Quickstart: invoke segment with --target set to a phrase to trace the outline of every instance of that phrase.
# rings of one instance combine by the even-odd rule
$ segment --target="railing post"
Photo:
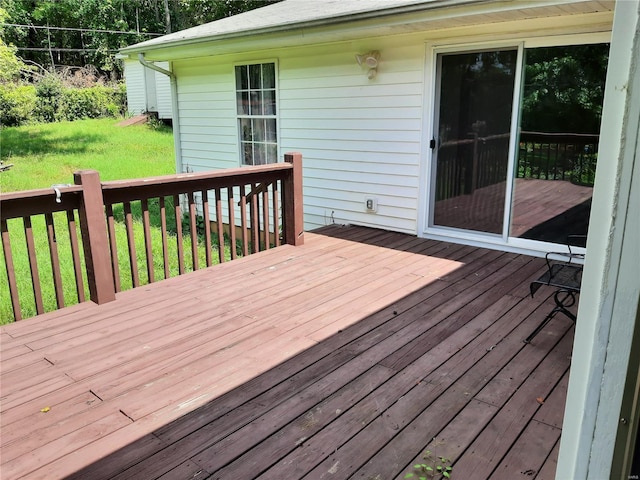
[[[90,295],[90,299],[97,304],[105,303],[115,300],[115,291],[107,232],[101,183],[98,172],[91,170],[82,170],[74,173],[74,183],[83,187],[82,201],[79,209],[80,223]]]
[[[302,153],[293,152],[284,154],[285,162],[292,164],[293,168],[288,174],[283,183],[283,200],[284,222],[284,239],[285,243],[297,246],[304,244],[303,194],[302,189],[302,183],[303,179],[302,170]]]

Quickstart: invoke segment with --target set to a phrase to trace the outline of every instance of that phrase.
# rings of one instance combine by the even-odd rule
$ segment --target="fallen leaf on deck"
[[[537,397],[536,399],[539,404],[541,405],[545,404],[543,403],[545,402],[543,397]]]
[[[46,406],[48,407],[45,407],[40,410],[42,413],[46,413],[50,411],[50,407]]]

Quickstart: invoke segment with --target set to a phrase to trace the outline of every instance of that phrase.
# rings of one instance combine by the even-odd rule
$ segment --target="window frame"
[[[234,81],[234,98],[236,117],[237,138],[239,166],[246,166],[277,163],[280,161],[279,97],[278,76],[278,63],[276,59],[266,59],[234,63],[233,67]],[[265,65],[273,65],[273,86],[269,85],[265,87],[263,71]],[[273,92],[273,98],[272,102],[274,113],[264,113],[266,92]],[[252,83],[251,66],[260,66],[260,84],[258,88]],[[264,163],[256,163],[256,145],[264,146],[262,151],[265,159]],[[261,112],[257,114],[251,111],[253,107],[250,98],[259,97]],[[246,67],[246,81],[243,85],[243,79],[238,77],[238,67]],[[250,145],[252,149],[251,156],[252,163],[246,163],[245,148]],[[247,125],[249,129],[249,139],[245,134]],[[242,103],[248,111],[242,112],[241,107]],[[261,132],[256,126],[262,125]]]

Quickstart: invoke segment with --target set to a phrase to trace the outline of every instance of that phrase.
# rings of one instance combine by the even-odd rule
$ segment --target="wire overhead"
[[[121,34],[132,35],[140,35],[159,36],[166,35],[163,33],[157,33],[134,31],[120,31],[100,29],[91,29],[68,27],[44,26],[34,25],[30,25],[7,23],[0,23],[0,25],[5,26],[25,28],[42,29],[53,30],[76,31],[84,32],[105,33]]]

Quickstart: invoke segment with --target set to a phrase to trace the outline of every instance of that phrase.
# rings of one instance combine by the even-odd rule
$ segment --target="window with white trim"
[[[235,67],[237,110],[241,161],[242,165],[259,165],[277,162],[277,150],[276,90],[275,63],[239,65]]]

